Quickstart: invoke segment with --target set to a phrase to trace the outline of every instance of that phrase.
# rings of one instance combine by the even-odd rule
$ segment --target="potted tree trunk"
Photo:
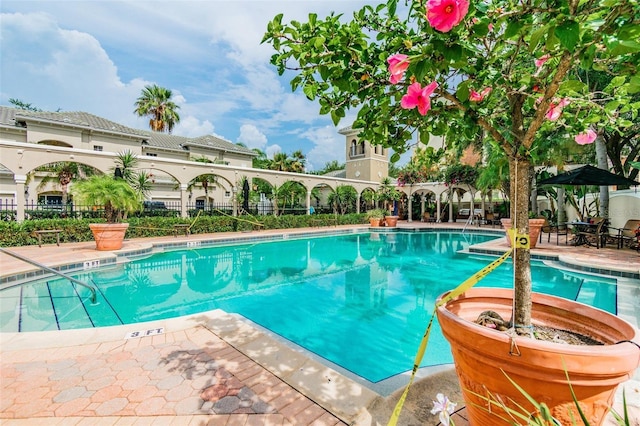
[[[130,224],[121,222],[129,213],[140,210],[142,206],[140,195],[124,180],[105,175],[98,175],[75,183],[71,191],[74,197],[74,201],[79,204],[99,206],[104,207],[104,217],[107,223],[94,223],[89,225],[96,241],[96,249],[102,251],[122,249],[125,234]]]
[[[545,218],[528,218],[528,232],[529,238],[530,248],[535,248],[537,244],[542,228],[545,222]],[[499,220],[506,232],[507,231],[513,227],[512,222],[510,218],[503,218]],[[506,239],[511,247],[511,240],[507,232]]]
[[[591,143],[610,129],[622,131],[631,127],[630,117],[638,109],[625,94],[639,91],[636,75],[640,57],[623,46],[636,44],[637,34],[630,30],[640,15],[640,3],[628,0],[604,3],[569,0],[559,5],[539,0],[517,3],[501,0],[487,2],[415,0],[405,9],[395,0],[384,3],[355,12],[353,21],[338,25],[332,15],[322,21],[315,15],[311,24],[283,24],[281,14],[271,21],[263,41],[271,42],[277,52],[271,59],[281,72],[303,59],[304,67],[296,68],[293,87],[304,81],[305,93],[320,100],[321,112],[331,113],[335,125],[351,105],[359,108],[353,128],[360,129],[359,139],[396,150],[390,161],[397,161],[415,139],[427,145],[430,135],[441,135],[453,152],[469,145],[482,144],[482,157],[508,163],[510,215],[516,236],[529,235],[528,217],[531,182],[529,173],[535,160],[549,163],[560,144],[572,140],[581,145]],[[495,308],[491,298],[474,298],[474,291],[463,294],[438,311],[444,333],[449,339],[462,386],[478,393],[498,395],[503,401],[518,401],[521,394],[502,374],[493,374],[493,380],[477,376],[485,369],[515,368],[526,392],[533,392],[530,385],[549,393],[570,390],[566,378],[544,378],[545,363],[563,373],[560,358],[572,363],[592,364],[581,373],[568,365],[569,375],[585,383],[595,378],[595,386],[579,390],[580,405],[607,404],[609,396],[594,397],[629,376],[640,362],[637,345],[617,342],[636,338],[625,322],[611,315],[597,322],[611,322],[621,333],[592,331],[583,322],[597,314],[579,304],[550,299],[540,304],[538,295],[533,296],[529,246],[513,248],[514,290],[504,294],[509,334],[472,323],[474,314]],[[554,319],[548,322],[601,341],[587,350],[567,349],[563,344],[547,342],[538,347],[532,327],[546,323],[547,310],[560,312],[564,320]],[[498,344],[480,337],[489,334],[508,343],[507,356],[491,356]],[[471,372],[463,372],[470,356],[468,347],[488,353],[480,362],[471,362]],[[606,82],[594,89],[588,86],[589,72],[607,74]],[[486,422],[474,416],[470,424],[479,426],[501,424],[498,416]],[[603,409],[594,408],[590,426],[601,424]],[[548,400],[554,413],[563,410],[562,397]],[[456,339],[457,323],[471,329],[464,339]],[[320,45],[312,41],[334,39],[336,34],[342,34],[341,42]],[[465,394],[468,410],[482,403]],[[607,354],[621,350],[627,358],[606,358]],[[603,357],[591,361],[586,352],[603,353]],[[349,57],[349,73],[344,73],[344,57]],[[386,58],[386,63],[374,61],[370,58]],[[541,381],[529,382],[529,376]]]

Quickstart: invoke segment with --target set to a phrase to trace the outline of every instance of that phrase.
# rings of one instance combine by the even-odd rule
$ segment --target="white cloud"
[[[327,162],[337,159],[339,163],[344,163],[345,143],[344,136],[339,134],[334,126],[327,126],[320,128],[316,128],[303,132],[303,136],[314,142],[314,146],[307,154],[307,170],[318,170],[323,168]]]
[[[282,148],[279,145],[275,144],[274,145],[270,145],[266,148],[265,152],[267,156],[267,158],[272,159],[273,159],[274,154],[281,152],[282,152]]]
[[[344,162],[344,149],[323,150],[318,144],[316,129],[331,123],[328,116],[318,116],[318,104],[308,101],[301,92],[291,93],[287,76],[280,78],[268,59],[274,52],[270,45],[260,43],[269,22],[277,13],[284,13],[283,21],[306,20],[309,12],[316,12],[320,18],[333,11],[344,12],[347,19],[363,2],[347,0],[334,2],[306,0],[202,1],[111,1],[3,0],[0,5],[2,23],[0,40],[2,85],[0,89],[0,102],[7,106],[9,98],[15,98],[45,110],[85,111],[135,128],[148,129],[148,118],[134,115],[134,103],[146,84],[157,84],[173,91],[181,119],[174,130],[174,134],[191,137],[218,132],[224,139],[240,141],[268,152],[303,150],[313,163],[321,166],[333,159]]]
[[[250,149],[258,148],[263,151],[267,144],[267,137],[261,132],[258,129],[255,125],[249,124],[243,124],[240,129],[240,135],[237,140],[238,142],[242,142]]]
[[[175,127],[173,133],[177,135],[188,137],[197,137],[205,135],[214,135],[214,127],[212,123],[207,120],[201,121],[193,116],[189,116],[185,117],[181,116],[181,120]]]

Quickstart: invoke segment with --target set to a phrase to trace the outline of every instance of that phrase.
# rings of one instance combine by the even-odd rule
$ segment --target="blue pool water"
[[[87,282],[93,281],[99,290],[98,304],[89,303],[87,290],[70,284],[67,280],[52,279],[0,292],[0,331],[32,331],[82,328],[134,323],[197,313],[218,308],[241,315],[322,357],[372,382],[377,382],[412,368],[417,348],[438,295],[453,288],[489,263],[491,258],[458,253],[469,246],[498,237],[442,232],[363,233],[205,248],[192,248],[162,253],[121,265],[75,274],[75,278]],[[535,291],[577,300],[616,313],[616,281],[564,272],[533,262],[532,271]],[[448,345],[437,328],[432,334],[422,366],[452,363]],[[512,267],[506,262],[481,282],[480,286],[511,287]]]

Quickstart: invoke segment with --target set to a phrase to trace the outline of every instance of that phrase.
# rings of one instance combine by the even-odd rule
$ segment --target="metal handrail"
[[[38,262],[28,258],[6,249],[0,247],[0,252],[4,253],[18,259],[51,273],[62,277],[69,280],[73,283],[75,283],[88,289],[91,291],[91,303],[96,303],[97,301],[96,289],[90,285],[80,281],[66,274],[46,266]],[[18,285],[30,284],[27,282],[19,284]]]

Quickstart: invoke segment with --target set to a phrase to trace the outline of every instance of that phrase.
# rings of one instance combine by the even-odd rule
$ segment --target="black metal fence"
[[[25,204],[25,220],[64,218],[104,218],[104,208],[100,206],[79,205],[74,203],[62,204],[43,204],[28,200]],[[136,217],[179,217],[181,210],[181,201],[166,202],[160,201],[144,201],[142,210],[129,215]],[[199,214],[211,216],[226,215],[233,215],[233,203],[211,203],[203,205],[202,203],[187,203],[187,212],[190,217],[194,217]],[[17,205],[14,199],[0,199],[0,221],[15,221],[17,214]],[[273,210],[270,206],[266,208],[258,203],[251,203],[246,211],[239,205],[239,214],[263,215],[273,214]],[[278,209],[278,215],[305,215],[309,211],[303,206],[285,206]],[[330,205],[318,205],[314,207],[315,213],[334,213]]]

